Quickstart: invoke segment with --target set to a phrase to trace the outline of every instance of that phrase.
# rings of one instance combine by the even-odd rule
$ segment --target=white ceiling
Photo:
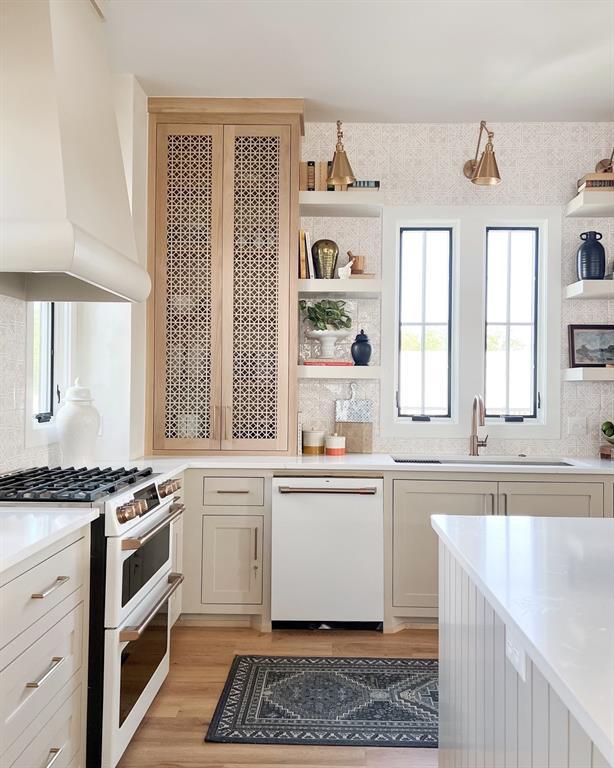
[[[109,0],[107,7],[107,32],[113,66],[117,71],[135,73],[149,95],[231,97],[305,97],[307,119],[388,122],[537,121],[601,121],[614,119],[614,0]]]

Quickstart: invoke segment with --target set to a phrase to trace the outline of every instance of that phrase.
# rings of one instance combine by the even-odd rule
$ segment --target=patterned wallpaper
[[[0,295],[0,369],[2,373],[2,386],[0,390],[0,472],[5,472],[29,465],[57,464],[59,460],[59,452],[56,445],[39,448],[25,448],[25,392],[26,370],[26,302]]]
[[[468,182],[461,173],[462,163],[474,154],[478,124],[468,124],[344,124],[345,147],[358,178],[380,179],[386,205],[563,205],[573,196],[575,181],[601,158],[609,156],[614,140],[614,123],[567,123],[493,124],[497,158],[503,182],[495,188],[480,188]],[[599,441],[599,423],[614,416],[614,383],[562,383],[561,440],[489,440],[488,454],[526,453],[530,455],[595,456]],[[367,255],[366,270],[379,274],[381,261],[379,223],[372,219],[302,219],[302,227],[311,231],[313,240],[326,235],[338,241],[343,258],[348,249]],[[374,450],[386,452],[433,453],[467,453],[467,439],[390,438],[379,432],[379,383],[375,381],[357,382],[357,397],[371,398],[375,404]],[[302,380],[299,384],[299,403],[304,425],[332,430],[334,419],[334,400],[350,396],[347,380]],[[562,287],[575,281],[575,256],[581,232],[593,229],[600,231],[611,263],[614,253],[614,219],[563,219],[562,244]],[[614,323],[614,301],[563,301],[561,323],[562,367],[567,367],[567,325],[571,323]],[[335,126],[331,123],[307,123],[302,153],[304,160],[329,160],[335,139]],[[352,333],[364,323],[375,346],[374,362],[379,362],[380,312],[378,300],[348,301],[348,309],[353,319]],[[568,436],[568,418],[575,416],[587,417],[587,435]],[[308,356],[313,351],[301,332],[301,354]]]

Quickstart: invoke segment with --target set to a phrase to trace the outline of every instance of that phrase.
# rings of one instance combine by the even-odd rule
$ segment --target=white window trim
[[[34,380],[33,359],[33,335],[32,331],[33,317],[33,304],[28,302],[26,310],[26,380],[25,403],[25,448],[31,448],[42,447],[56,443],[58,439],[55,423],[56,419],[55,414],[49,422],[38,423],[34,417],[33,408],[33,384]],[[73,317],[72,304],[68,303],[55,302],[55,369],[54,373],[56,385],[59,385],[61,393],[65,392],[72,378],[71,369],[74,351]]]
[[[554,439],[560,437],[560,308],[561,207],[548,206],[411,206],[385,208],[383,218],[382,366],[380,424],[382,437],[421,437],[444,438],[469,437],[471,421],[471,407],[474,395],[484,391],[485,269],[487,227],[539,227],[538,390],[543,398],[537,422],[502,423],[497,419],[488,419],[486,431],[493,437],[501,439]],[[451,418],[436,418],[429,422],[416,422],[398,417],[396,410],[396,393],[398,377],[398,361],[397,346],[399,314],[398,282],[400,251],[400,231],[401,227],[452,227],[452,291]]]

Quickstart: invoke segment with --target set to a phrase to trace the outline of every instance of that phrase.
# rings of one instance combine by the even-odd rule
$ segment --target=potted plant
[[[309,304],[304,300],[299,301],[299,308],[304,317],[304,321],[310,324],[312,329],[306,333],[307,338],[318,340],[320,344],[320,358],[334,358],[336,341],[346,338],[349,334],[341,329],[350,328],[352,322],[350,317],[344,309],[345,301],[340,300],[322,299],[322,300]]]

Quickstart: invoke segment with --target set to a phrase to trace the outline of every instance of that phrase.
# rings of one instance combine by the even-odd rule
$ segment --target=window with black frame
[[[536,418],[541,404],[537,378],[538,342],[538,228],[488,227],[486,231],[486,311],[485,334],[485,397],[486,415],[508,421],[519,421]]]
[[[415,421],[429,421],[433,419],[450,417],[451,405],[452,228],[400,228],[399,284],[398,375],[397,404],[398,416]]]
[[[32,313],[32,400],[33,416],[40,424],[50,421],[54,414],[55,390],[54,358],[55,354],[55,306],[53,302],[33,302]]]

